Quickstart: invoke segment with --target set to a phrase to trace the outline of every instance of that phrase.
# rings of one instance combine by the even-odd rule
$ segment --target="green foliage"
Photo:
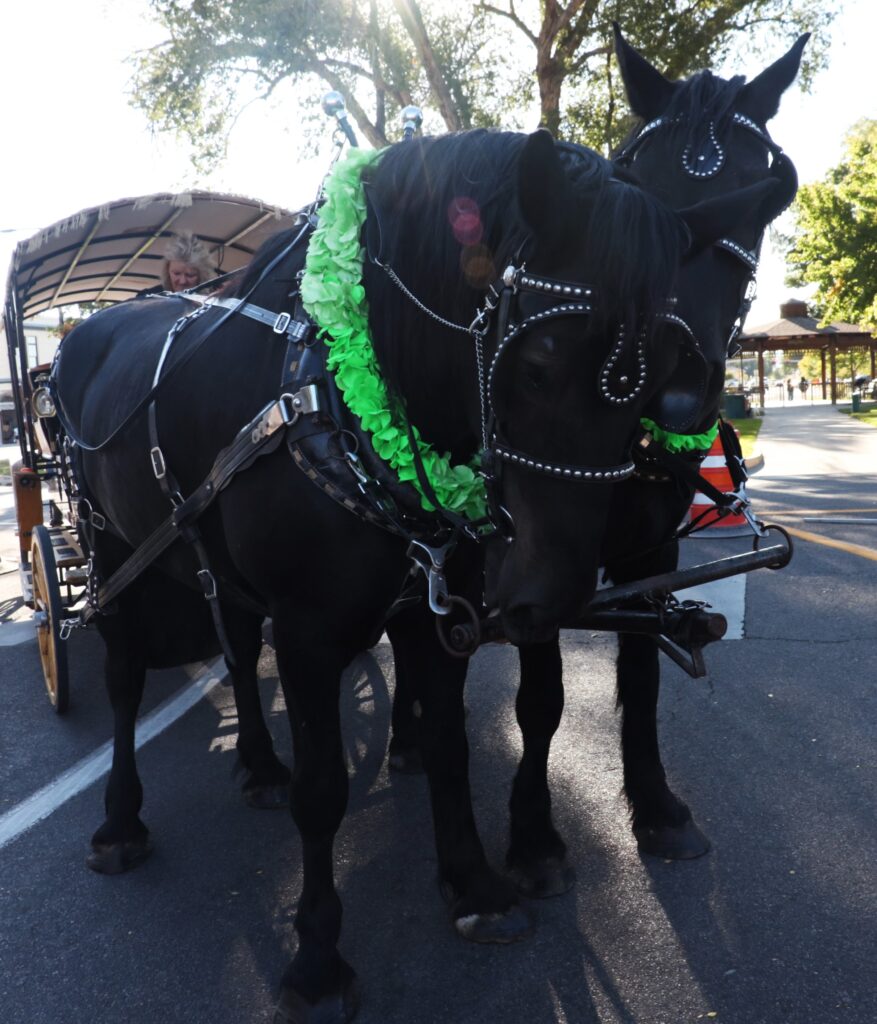
[[[865,349],[852,349],[836,352],[836,377],[840,380],[853,380],[858,376],[869,373],[870,369],[870,353]],[[802,376],[810,380],[821,379],[822,371],[821,352],[809,351],[803,354],[799,362],[793,381],[797,382]],[[826,378],[830,379],[830,364],[826,356]]]
[[[412,102],[424,107],[426,130],[437,131],[480,126],[534,127],[525,109],[538,99],[540,122],[556,133],[606,151],[620,142],[631,126],[612,51],[611,21],[618,18],[630,42],[672,79],[718,63],[738,46],[773,57],[801,31],[813,31],[801,77],[805,85],[824,59],[833,5],[825,0],[629,0],[469,0],[431,4],[416,0],[150,0],[157,19],[168,29],[167,41],[134,57],[132,102],[144,110],[158,129],[176,131],[190,141],[198,163],[207,168],[222,159],[229,126],[246,102],[269,95],[281,85],[305,85],[312,96],[331,87],[344,93],[352,120],[368,142],[377,147],[398,137],[398,110]]]
[[[733,425],[738,432],[742,451],[744,458],[752,457],[756,450],[756,442],[763,420],[756,417],[746,417],[733,420]]]
[[[808,283],[817,284],[816,298],[823,322],[840,321],[863,325],[877,334],[877,120],[863,120],[847,135],[845,159],[819,182],[803,186],[799,191],[794,209],[797,229],[787,256],[790,268],[787,283],[798,286]]]

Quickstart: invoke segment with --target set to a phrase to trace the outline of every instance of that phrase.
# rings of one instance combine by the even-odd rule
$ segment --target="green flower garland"
[[[677,453],[682,451],[709,450],[718,433],[718,422],[706,432],[694,435],[679,434],[663,430],[654,421],[643,417],[640,421],[643,427],[652,435],[653,439],[660,443],[670,452]]]
[[[423,509],[434,511],[418,480],[403,412],[390,398],[375,357],[368,326],[368,304],[361,281],[364,252],[359,238],[366,215],[366,203],[361,181],[362,170],[380,158],[380,152],[352,149],[344,160],[337,163],[324,186],[325,202],[319,213],[319,222],[308,247],[300,295],[306,310],[316,323],[329,350],[328,363],[348,408],[361,420],[363,429],[369,432],[376,453],[396,472],[400,480],[409,483],[419,492]],[[484,482],[478,473],[479,455],[467,465],[451,465],[449,455],[441,455],[422,439],[416,427],[412,429],[426,476],[441,506],[475,521],[487,514]]]

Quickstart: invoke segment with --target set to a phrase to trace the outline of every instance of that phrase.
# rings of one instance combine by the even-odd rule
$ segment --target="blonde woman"
[[[195,287],[215,276],[215,270],[210,264],[208,250],[204,242],[190,233],[184,233],[177,235],[172,235],[167,244],[162,269],[162,280],[165,291],[176,292]]]

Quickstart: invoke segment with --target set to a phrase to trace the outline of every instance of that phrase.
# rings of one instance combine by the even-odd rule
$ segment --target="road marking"
[[[739,575],[677,591],[675,596],[680,600],[694,600],[707,602],[714,610],[724,615],[728,624],[723,640],[732,640],[743,639],[744,633],[746,581],[746,574]]]
[[[793,509],[763,509],[759,507],[757,510],[759,517],[772,516],[817,516],[863,514],[877,514],[877,508],[829,509],[811,509],[807,510]]]
[[[797,538],[840,550],[873,561],[877,561],[877,550],[860,545],[837,540],[807,531],[787,526],[783,527],[788,533]]]
[[[34,639],[36,635],[35,627],[33,619],[3,623],[0,627],[0,647],[15,646],[25,643]]]
[[[52,813],[110,771],[112,759],[112,741],[108,741],[51,782],[0,817],[0,849]],[[138,749],[161,733],[195,705],[221,681],[224,675],[221,657],[201,668],[186,688],[169,698],[138,722],[135,734],[135,749]]]

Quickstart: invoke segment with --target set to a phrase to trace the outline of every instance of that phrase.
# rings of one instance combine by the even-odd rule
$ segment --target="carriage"
[[[153,289],[161,289],[162,243],[173,233],[190,233],[205,241],[218,272],[225,275],[241,270],[268,236],[292,223],[293,215],[285,209],[242,196],[202,191],[165,193],[122,199],[77,212],[16,245],[8,277],[3,320],[16,422],[6,425],[10,441],[17,429],[20,458],[12,468],[20,562],[19,569],[22,599],[33,611],[40,656],[49,699],[59,715],[68,708],[69,694],[66,643],[72,627],[80,621],[88,575],[89,552],[78,529],[79,505],[69,466],[69,448],[63,443],[47,383],[52,364],[34,342],[25,322],[47,311],[82,304],[106,305],[121,302]],[[61,320],[55,334],[60,337],[71,324]]]

